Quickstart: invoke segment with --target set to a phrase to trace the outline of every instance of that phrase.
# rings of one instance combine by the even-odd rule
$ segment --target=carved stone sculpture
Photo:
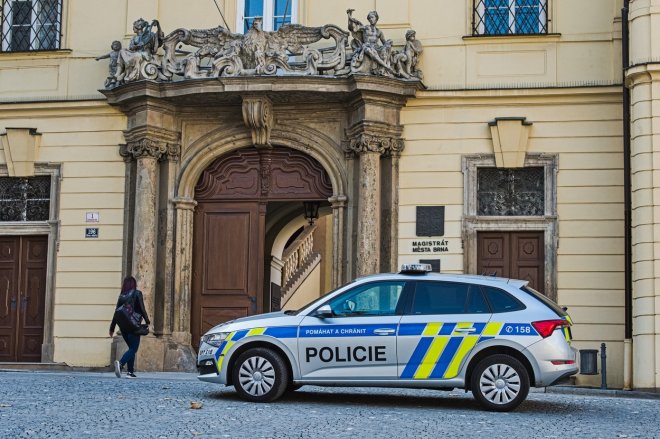
[[[117,81],[116,76],[119,57],[122,46],[120,41],[114,40],[111,45],[111,52],[108,53],[95,58],[98,61],[102,59],[110,59],[109,69],[109,73],[106,79],[105,83],[105,87],[109,88],[115,85]]]
[[[134,22],[133,29],[136,35],[130,40],[128,48],[120,50],[115,77],[118,84],[129,82],[141,79],[154,79],[158,78],[158,66],[154,61],[154,56],[160,45],[163,35],[158,20],[153,20],[151,24],[147,23],[144,19],[140,18]],[[154,25],[158,32],[151,32]]]
[[[390,65],[390,61],[392,48],[392,40],[386,40],[382,31],[375,26],[379,18],[377,11],[370,11],[367,17],[369,25],[364,25],[359,21],[352,17],[353,9],[348,9],[348,26],[353,38],[351,45],[353,49],[353,55],[351,59],[351,73],[369,73],[384,76],[389,74],[394,76],[394,71]]]
[[[231,32],[220,26],[210,29],[178,29],[164,36],[156,19],[150,24],[141,18],[134,22],[135,35],[125,49],[117,49],[113,42],[113,52],[100,58],[111,58],[110,73],[105,85],[109,88],[125,83],[145,79],[171,82],[177,76],[189,79],[260,75],[309,75],[344,76],[352,73],[387,76],[415,80],[422,79],[422,73],[416,68],[422,49],[421,43],[415,39],[415,31],[407,31],[405,48],[395,51],[391,40],[387,40],[377,26],[378,15],[375,10],[368,14],[369,25],[364,25],[351,16],[353,9],[348,9],[349,29],[353,38],[350,45],[352,52],[347,50],[349,34],[336,26],[308,27],[296,24],[285,24],[274,32],[263,31],[261,17],[255,18],[250,29],[244,35]],[[333,39],[334,47],[320,48],[316,43],[326,39]]]

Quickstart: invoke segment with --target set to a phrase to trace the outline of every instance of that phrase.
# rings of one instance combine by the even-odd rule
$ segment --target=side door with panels
[[[482,337],[487,336],[496,328],[490,328],[489,322],[492,314],[480,286],[463,283],[440,281],[418,281],[401,320],[397,340],[397,347],[399,359],[398,373],[400,379],[411,380],[438,380],[455,378],[458,374],[463,361]]]
[[[332,317],[321,318],[311,315],[305,317],[301,323],[298,334],[298,355],[302,378],[325,380],[331,379],[344,380],[393,380],[397,378],[396,332],[403,310],[402,298],[406,282],[402,281],[376,281],[357,286],[327,301],[323,305],[329,305],[332,311]]]

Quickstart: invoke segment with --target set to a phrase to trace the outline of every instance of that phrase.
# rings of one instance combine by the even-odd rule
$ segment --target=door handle
[[[28,295],[21,298],[21,307],[23,311],[25,311],[27,307],[27,303],[29,299]]]
[[[13,312],[16,308],[16,304],[17,302],[16,297],[12,297],[10,300],[10,308]]]
[[[395,333],[395,329],[387,328],[379,328],[381,329],[376,329],[374,330],[374,334],[379,335],[391,335]]]
[[[472,333],[476,332],[476,328],[472,328],[474,327],[470,328],[458,328],[454,330],[455,332],[464,333]]]

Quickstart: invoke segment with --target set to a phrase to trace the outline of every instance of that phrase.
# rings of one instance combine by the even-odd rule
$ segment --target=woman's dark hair
[[[127,276],[123,281],[121,291],[121,293],[124,293],[133,290],[137,288],[137,283],[135,278],[131,276]]]

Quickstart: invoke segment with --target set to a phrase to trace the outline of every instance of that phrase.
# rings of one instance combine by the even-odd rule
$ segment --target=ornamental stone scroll
[[[368,152],[377,153],[386,156],[398,156],[403,151],[404,147],[403,139],[397,137],[373,135],[369,134],[360,134],[350,139],[344,149],[344,152],[349,156],[353,156]]]

